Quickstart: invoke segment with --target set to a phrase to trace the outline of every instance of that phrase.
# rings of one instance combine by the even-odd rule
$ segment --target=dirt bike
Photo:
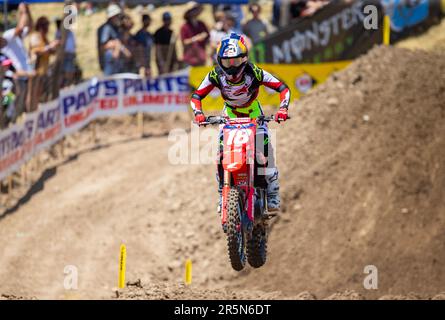
[[[262,178],[255,174],[256,168],[260,165],[266,166],[265,156],[256,150],[255,141],[257,125],[274,120],[273,116],[261,116],[255,119],[247,118],[230,118],[223,116],[210,116],[200,125],[222,125],[223,135],[223,151],[222,157],[223,181],[221,219],[223,229],[227,236],[228,252],[233,270],[240,271],[245,267],[246,259],[253,268],[258,268],[264,265],[267,257],[268,220],[275,215],[267,213],[266,183],[257,182]]]

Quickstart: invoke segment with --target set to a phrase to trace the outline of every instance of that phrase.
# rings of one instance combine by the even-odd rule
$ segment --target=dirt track
[[[225,243],[215,211],[217,197],[213,165],[170,165],[166,157],[171,144],[162,133],[172,127],[190,126],[181,116],[172,116],[146,130],[159,134],[145,139],[122,140],[134,134],[128,126],[109,121],[99,132],[100,141],[108,146],[84,152],[47,172],[43,187],[15,211],[0,219],[0,262],[0,294],[42,298],[111,298],[116,296],[113,288],[117,283],[119,245],[124,241],[127,246],[127,279],[134,282],[140,279],[141,283],[119,293],[119,298],[271,298],[309,299],[314,298],[444,298],[439,293],[445,291],[444,189],[445,185],[445,59],[444,55],[390,48],[378,48],[304,97],[294,110],[292,121],[278,129],[277,161],[280,168],[284,207],[280,218],[276,220],[269,241],[270,255],[266,266],[259,270],[247,269],[239,273],[231,270],[226,254]],[[371,263],[379,268],[379,291],[363,290],[363,267]],[[67,293],[63,287],[65,265],[77,266],[79,274],[79,290]],[[193,288],[182,288],[183,264],[188,257],[193,261]],[[70,142],[84,146],[86,132]]]

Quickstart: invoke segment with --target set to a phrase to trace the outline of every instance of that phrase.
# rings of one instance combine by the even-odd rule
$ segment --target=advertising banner
[[[439,21],[442,15],[440,0],[418,0],[414,1],[400,0],[380,0],[383,7],[383,12],[390,17],[391,25],[391,36],[392,42],[394,42],[420,32],[428,28]]]
[[[15,171],[35,154],[51,146],[64,136],[79,130],[98,117],[112,116],[140,112],[162,112],[185,111],[189,108],[190,89],[189,84],[189,68],[153,79],[145,79],[133,74],[121,74],[110,77],[90,79],[74,87],[67,88],[61,91],[58,99],[44,104],[40,104],[37,111],[25,114],[22,121],[0,132],[0,179],[3,179]]]
[[[286,83],[289,87],[291,91],[291,99],[294,100],[299,98],[310,90],[314,86],[325,81],[331,73],[341,70],[351,63],[351,61],[342,61],[340,62],[335,62],[315,64],[286,65],[266,64],[259,64],[258,66],[271,73]],[[203,110],[222,110],[223,106],[223,100],[218,89],[214,88],[210,93],[203,101]],[[276,91],[262,86],[259,94],[258,99],[262,105],[279,106],[279,95]],[[210,67],[192,67],[190,74],[190,84],[192,88],[197,88],[206,75],[212,68]]]
[[[383,42],[381,29],[375,30],[365,30],[363,22],[365,18],[364,7],[368,5],[375,5],[381,13],[380,1],[360,0],[351,2],[341,1],[333,1],[310,17],[300,19],[295,22],[291,22],[288,27],[282,29],[266,38],[261,42],[255,45],[251,53],[255,61],[259,63],[287,64],[304,63],[318,63],[352,59],[363,53],[367,52],[374,44]],[[383,19],[382,15],[378,16],[380,26]]]
[[[288,26],[272,34],[253,46],[250,53],[251,58],[258,63],[288,64],[305,63],[315,63],[354,59],[370,50],[374,45],[381,44],[383,39],[382,25],[384,16],[389,15],[391,22],[391,42],[404,38],[416,32],[422,31],[440,20],[441,14],[441,0],[368,0],[348,1],[334,0],[309,17],[300,18],[290,22]],[[370,13],[368,5],[377,8],[377,29],[365,27],[365,21]]]
[[[23,163],[27,160],[32,153],[32,144],[34,129],[35,119],[30,119],[22,124],[17,124],[12,126],[5,130],[0,132],[0,179],[3,179],[12,172],[18,170]]]
[[[55,143],[63,136],[62,131],[62,125],[60,115],[60,109],[57,101],[53,101],[40,106],[39,110],[25,115],[22,123],[13,125],[7,129],[0,132],[0,179],[4,179],[9,174],[19,169],[21,165],[31,158],[37,152],[49,147]]]

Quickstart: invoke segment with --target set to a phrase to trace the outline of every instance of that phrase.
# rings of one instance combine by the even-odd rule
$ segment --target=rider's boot
[[[278,171],[275,167],[274,169],[271,173],[266,175],[265,179],[267,183],[267,208],[269,212],[274,212],[279,211],[280,207],[279,181],[278,180]]]

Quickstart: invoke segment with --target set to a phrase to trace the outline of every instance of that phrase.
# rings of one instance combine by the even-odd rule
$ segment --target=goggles
[[[244,61],[245,63],[245,57],[237,57],[235,58],[221,58],[221,63],[223,67],[227,68],[234,67],[238,67],[243,64]]]

